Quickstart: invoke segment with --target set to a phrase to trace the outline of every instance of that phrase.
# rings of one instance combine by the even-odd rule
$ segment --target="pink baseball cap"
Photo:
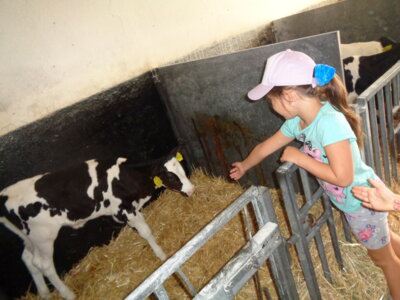
[[[258,100],[265,96],[274,86],[285,86],[306,85],[311,84],[314,88],[317,84],[317,80],[313,76],[316,64],[312,58],[301,52],[288,49],[284,51],[279,52],[268,58],[261,83],[248,92],[248,97],[252,100]]]

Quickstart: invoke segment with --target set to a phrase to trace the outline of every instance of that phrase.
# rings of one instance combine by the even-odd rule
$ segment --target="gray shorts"
[[[345,213],[345,215],[353,232],[356,236],[360,243],[364,245],[368,249],[374,250],[381,248],[386,245],[390,242],[390,233],[388,223],[388,213],[375,211],[364,207],[359,208],[361,209],[351,213]]]

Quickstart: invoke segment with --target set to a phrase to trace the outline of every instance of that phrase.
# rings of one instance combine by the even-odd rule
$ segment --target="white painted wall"
[[[326,1],[318,0],[287,0],[283,1],[271,0],[151,0],[0,0],[0,135],[8,132],[48,114],[129,79],[151,69],[186,55],[197,49],[209,46],[223,39],[266,25],[272,20],[287,16]]]

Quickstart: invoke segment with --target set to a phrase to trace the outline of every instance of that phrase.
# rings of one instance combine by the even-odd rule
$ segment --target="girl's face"
[[[291,101],[284,96],[268,96],[267,102],[269,100],[272,106],[273,110],[286,119],[290,119],[296,116],[297,115],[294,110],[293,106],[291,105]]]

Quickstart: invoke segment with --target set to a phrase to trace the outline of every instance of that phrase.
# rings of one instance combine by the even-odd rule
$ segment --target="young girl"
[[[344,212],[353,231],[361,243],[368,249],[368,253],[376,265],[382,268],[393,299],[400,300],[400,238],[388,229],[387,212],[377,212],[364,207],[351,193],[352,186],[368,186],[368,177],[378,179],[373,170],[362,162],[358,145],[363,140],[358,117],[348,106],[346,90],[341,80],[335,73],[335,69],[326,65],[318,65],[308,56],[301,52],[286,50],[273,55],[268,59],[262,82],[248,93],[250,100],[258,100],[265,96],[276,112],[286,119],[279,131],[269,138],[255,147],[246,159],[241,162],[234,162],[229,176],[235,180],[240,179],[247,171],[275,151],[288,144],[296,138],[303,143],[302,150],[291,146],[285,148],[280,159],[283,162],[292,162],[317,177],[320,184],[329,196],[334,205]]]

